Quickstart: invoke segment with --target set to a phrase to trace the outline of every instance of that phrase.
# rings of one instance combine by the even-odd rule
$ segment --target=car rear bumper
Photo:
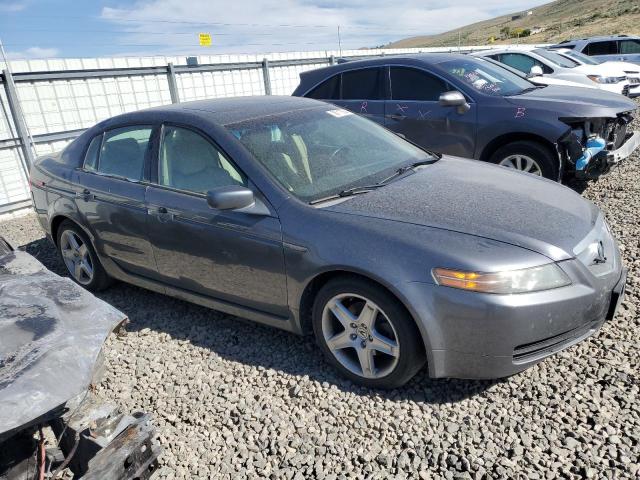
[[[576,261],[562,262],[575,283],[569,286],[537,293],[514,295],[496,295],[473,293],[430,284],[412,284],[414,299],[420,297],[422,304],[418,314],[428,351],[429,371],[431,377],[478,378],[497,378],[513,375],[564,349],[576,344],[597,332],[606,320],[612,318],[620,302],[626,278],[616,251],[613,269],[602,278],[589,279],[582,264]]]
[[[627,158],[640,146],[640,131],[634,131],[628,139],[617,150],[608,152],[607,160],[610,165],[614,165]]]

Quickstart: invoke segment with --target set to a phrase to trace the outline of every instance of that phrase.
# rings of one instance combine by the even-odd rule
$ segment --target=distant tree
[[[510,37],[511,30],[510,27],[506,26],[500,29],[501,38],[505,39]]]

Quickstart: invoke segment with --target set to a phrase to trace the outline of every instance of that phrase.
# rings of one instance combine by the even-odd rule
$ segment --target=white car
[[[471,55],[490,58],[525,73],[529,78],[536,78],[536,83],[542,83],[539,77],[552,79],[556,81],[547,84],[582,86],[583,87],[600,89],[625,95],[629,93],[629,82],[624,70],[601,65],[583,65],[572,59],[555,52],[541,48],[520,46],[515,48],[498,49],[476,52]]]
[[[609,67],[611,72],[618,71],[621,69],[625,72],[629,85],[629,97],[635,97],[640,96],[640,65],[628,62],[620,61],[603,61],[584,54],[572,49],[564,48],[555,48],[552,50],[577,62],[582,65],[601,65],[604,67]]]

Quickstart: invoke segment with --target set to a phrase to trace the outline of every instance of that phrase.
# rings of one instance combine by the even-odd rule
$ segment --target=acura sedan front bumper
[[[404,284],[406,294],[425,340],[430,377],[482,378],[498,378],[515,374],[544,359],[581,341],[597,332],[605,321],[612,318],[622,299],[626,277],[615,241],[610,239],[608,257],[603,263],[585,264],[578,257],[559,263],[572,280],[572,285],[544,291],[523,294],[501,295],[472,292],[444,286],[415,282]]]

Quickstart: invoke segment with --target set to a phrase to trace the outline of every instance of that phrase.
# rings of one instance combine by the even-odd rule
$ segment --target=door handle
[[[85,188],[80,192],[76,192],[75,195],[76,198],[80,198],[86,200],[88,200],[92,198],[91,192],[87,189]]]
[[[406,115],[398,114],[391,114],[389,117],[394,120],[399,121],[406,119],[407,117]]]
[[[147,211],[149,215],[155,215],[158,221],[162,223],[165,223],[174,219],[174,214],[169,212],[167,208],[162,206],[154,208],[148,208]]]

